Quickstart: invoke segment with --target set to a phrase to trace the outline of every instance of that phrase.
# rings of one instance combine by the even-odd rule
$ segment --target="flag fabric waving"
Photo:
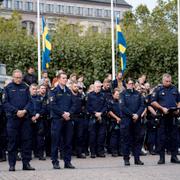
[[[48,68],[49,68],[49,64],[51,60],[50,58],[51,48],[52,48],[51,46],[50,37],[48,33],[48,28],[45,22],[45,20],[43,16],[42,18],[42,44],[43,48],[42,55],[42,69],[44,70]]]
[[[124,73],[124,72],[126,68],[126,47],[127,49],[126,41],[123,34],[120,26],[120,22],[118,17],[117,16],[116,23],[116,28],[117,40],[118,54],[118,58],[120,58],[120,65],[122,73]]]

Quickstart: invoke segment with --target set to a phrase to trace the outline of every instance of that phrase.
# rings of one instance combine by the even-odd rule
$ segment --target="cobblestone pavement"
[[[147,155],[140,158],[146,164],[143,166],[138,166],[133,164],[133,158],[130,159],[131,165],[129,168],[124,166],[122,157],[112,158],[114,157],[109,156],[105,158],[100,158],[92,159],[88,157],[87,159],[79,159],[73,158],[72,163],[77,168],[73,170],[63,168],[64,165],[62,161],[60,162],[61,170],[56,170],[52,169],[51,161],[48,159],[42,162],[36,159],[31,160],[31,165],[36,168],[36,171],[30,172],[20,170],[22,167],[21,162],[17,162],[16,168],[15,172],[8,172],[8,166],[7,162],[0,163],[0,180],[180,180],[180,165],[176,164],[169,163],[170,156],[166,157],[166,165],[157,165],[158,156]]]

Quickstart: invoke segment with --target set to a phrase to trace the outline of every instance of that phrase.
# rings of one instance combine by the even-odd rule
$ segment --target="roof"
[[[133,7],[124,0],[114,0],[114,3],[118,5],[124,5],[126,6]],[[105,3],[111,3],[111,0],[85,0],[91,2]]]

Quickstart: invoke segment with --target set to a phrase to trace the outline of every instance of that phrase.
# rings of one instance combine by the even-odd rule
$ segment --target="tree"
[[[125,72],[125,77],[130,76],[137,79],[140,74],[147,74],[150,82],[155,85],[161,81],[162,74],[166,72],[170,73],[173,77],[175,84],[177,84],[178,51],[177,34],[177,0],[171,0],[165,1],[159,0],[159,3],[151,13],[146,6],[140,5],[135,12],[126,12],[122,21],[122,30],[127,42],[127,68]],[[62,20],[57,23],[57,27],[55,32],[51,32],[52,52],[49,72],[51,77],[55,76],[55,71],[59,69],[64,69],[69,74],[75,72],[78,74],[83,74],[86,78],[86,84],[90,85],[96,78],[102,81],[107,73],[111,73],[111,34],[95,33],[90,29],[85,33],[81,32],[83,27],[78,24],[74,25],[69,25],[66,20]],[[0,17],[0,60],[7,65],[7,73],[11,75],[13,68],[18,68],[24,71],[25,66],[34,64],[37,69],[37,38],[32,36],[28,36],[21,25],[21,17],[15,12],[12,17],[8,20]]]

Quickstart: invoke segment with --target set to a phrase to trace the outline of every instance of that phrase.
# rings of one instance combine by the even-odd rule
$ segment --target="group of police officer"
[[[156,87],[153,92],[145,97],[140,92],[135,89],[135,83],[133,79],[129,78],[123,83],[124,89],[121,94],[118,88],[118,82],[112,90],[110,87],[111,82],[107,79],[104,80],[103,85],[100,81],[96,80],[91,91],[85,94],[76,81],[72,82],[71,88],[66,87],[67,79],[67,74],[64,72],[59,73],[57,86],[48,92],[44,85],[37,86],[34,82],[29,86],[23,82],[23,76],[21,70],[14,70],[12,76],[13,80],[2,90],[2,101],[0,105],[1,115],[4,113],[6,118],[6,123],[1,119],[1,139],[3,142],[5,138],[2,134],[7,131],[8,142],[7,151],[8,151],[9,171],[15,171],[16,161],[18,150],[21,152],[23,166],[23,170],[35,170],[30,164],[32,153],[41,160],[45,160],[44,152],[51,155],[52,164],[54,169],[60,169],[58,157],[59,150],[64,162],[64,168],[75,169],[71,162],[72,153],[75,152],[78,158],[86,158],[89,149],[91,158],[101,157],[105,157],[105,150],[110,151],[114,157],[119,155],[123,155],[125,167],[130,165],[130,154],[132,153],[134,157],[134,163],[139,166],[144,164],[140,159],[141,150],[144,142],[144,116],[152,123],[158,117],[157,128],[157,144],[156,151],[160,157],[158,164],[165,164],[165,152],[168,143],[168,150],[171,151],[171,163],[180,163],[177,157],[178,149],[178,122],[180,103],[180,96],[176,87],[171,84],[172,80],[170,74],[164,74],[162,80],[162,84]],[[0,156],[5,156],[5,149],[1,144]]]

